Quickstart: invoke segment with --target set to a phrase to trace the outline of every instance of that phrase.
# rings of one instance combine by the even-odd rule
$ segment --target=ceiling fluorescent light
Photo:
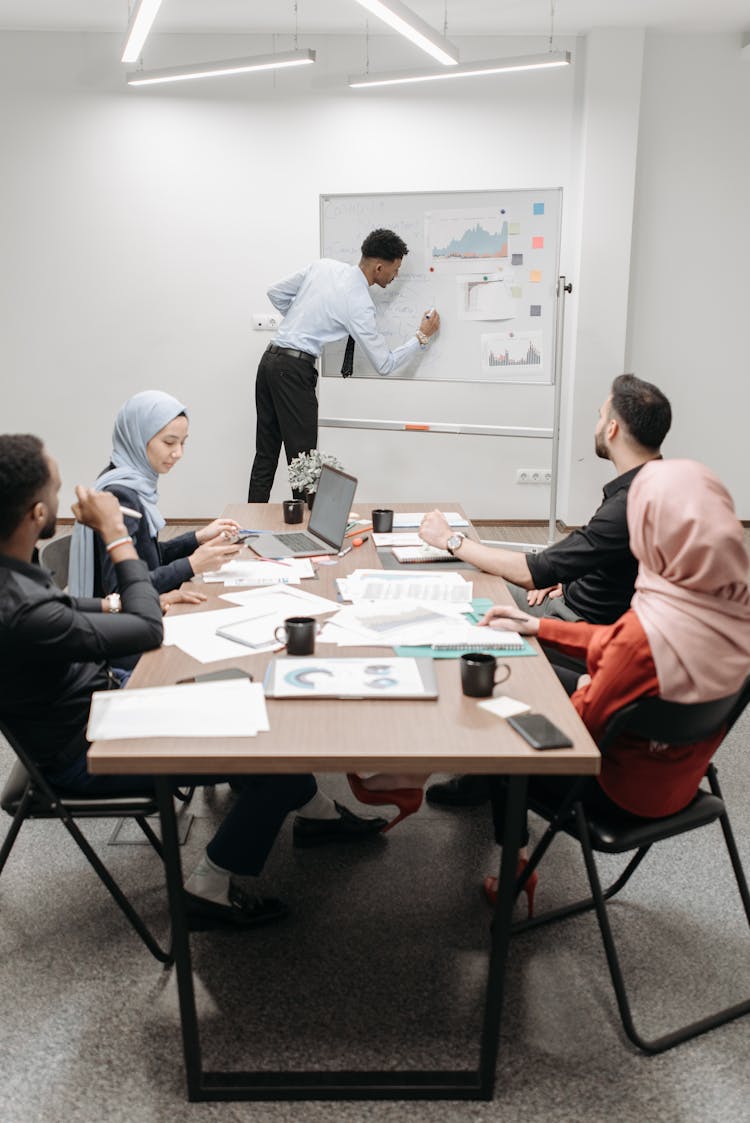
[[[139,58],[144,44],[159,10],[162,0],[136,0],[131,15],[127,30],[126,41],[121,60],[125,63],[134,63]]]
[[[430,26],[399,0],[357,0],[362,6],[393,29],[445,66],[456,66],[459,56],[458,48],[441,36]]]
[[[463,64],[447,70],[424,72],[403,72],[349,76],[349,87],[358,88],[426,82],[436,80],[473,77],[508,72],[561,67],[570,64],[570,52],[549,52],[544,54],[496,60],[484,60]]]
[[[147,71],[143,70],[132,72],[127,75],[127,84],[136,86],[157,84],[226,75],[230,75],[311,64],[315,62],[316,55],[314,50],[305,49],[283,53],[199,63],[156,70]]]

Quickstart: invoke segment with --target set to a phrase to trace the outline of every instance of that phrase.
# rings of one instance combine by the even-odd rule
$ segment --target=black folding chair
[[[710,791],[701,788],[689,806],[675,814],[652,820],[626,815],[606,815],[587,811],[579,799],[584,781],[576,782],[564,803],[554,806],[542,795],[535,795],[532,784],[529,791],[529,808],[550,822],[548,828],[534,850],[517,887],[519,892],[546,852],[555,836],[561,831],[577,839],[581,846],[592,896],[514,925],[514,934],[595,908],[624,1031],[630,1040],[645,1053],[657,1054],[750,1012],[750,1000],[738,1003],[650,1041],[645,1039],[636,1031],[605,903],[623,888],[654,844],[719,821],[746,916],[750,926],[750,895],[713,763],[705,772]],[[671,745],[688,744],[706,739],[723,728],[727,733],[750,700],[750,678],[736,695],[712,702],[688,705],[647,698],[620,709],[609,721],[600,746],[603,755],[616,738],[626,732],[648,740]],[[593,852],[620,854],[636,851],[620,876],[606,889],[602,889]]]
[[[0,875],[23,823],[28,819],[58,819],[69,833],[140,937],[157,960],[167,965],[173,962],[172,952],[163,950],[74,821],[78,819],[131,818],[135,820],[159,856],[163,860],[162,846],[145,817],[159,811],[154,797],[149,795],[89,796],[56,792],[5,725],[0,721],[0,730],[17,757],[0,797],[0,805],[13,819],[0,851]]]

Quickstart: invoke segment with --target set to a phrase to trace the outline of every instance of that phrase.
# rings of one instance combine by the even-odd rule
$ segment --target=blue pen
[[[240,528],[237,534],[248,536],[256,536],[260,534],[264,533],[264,531],[256,529],[244,528]]]

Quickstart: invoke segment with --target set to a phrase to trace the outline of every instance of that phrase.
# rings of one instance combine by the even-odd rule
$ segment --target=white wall
[[[619,31],[590,39],[571,71],[531,74],[441,89],[354,93],[342,79],[364,65],[359,40],[319,39],[316,75],[284,74],[150,92],[123,87],[114,36],[0,34],[0,142],[4,156],[0,193],[0,364],[4,377],[0,429],[37,431],[62,461],[65,507],[76,481],[90,481],[106,462],[113,415],[123,399],[140,388],[159,386],[181,396],[192,409],[191,447],[185,461],[162,487],[162,509],[167,516],[206,516],[244,495],[254,435],[253,373],[268,336],[250,332],[249,313],[264,306],[267,284],[317,255],[320,193],[564,186],[563,270],[575,283],[568,314],[562,459],[567,466],[558,512],[569,522],[583,521],[594,507],[608,467],[595,462],[591,446],[593,411],[624,362],[663,386],[675,401],[680,449],[708,459],[729,481],[749,517],[750,497],[740,472],[742,394],[732,391],[746,365],[739,335],[748,247],[741,206],[749,194],[746,131],[750,69],[729,37],[695,40],[647,39],[638,143],[637,120],[642,37]],[[426,465],[429,494],[467,500],[474,517],[545,517],[546,492],[509,484],[514,465],[548,463],[549,442],[454,438],[375,433],[367,437],[330,429],[325,442],[360,478],[363,498],[396,497],[389,483],[410,488],[416,465]],[[414,417],[416,386],[370,380],[357,387],[359,416]],[[270,50],[267,39],[160,39],[163,62]],[[482,386],[428,384],[430,418],[473,421],[482,416]],[[498,423],[550,423],[551,391],[509,388]],[[464,41],[465,58],[539,49],[539,42]],[[636,150],[638,154],[634,270],[628,340],[623,344]],[[323,379],[321,413],[345,414],[347,386]],[[611,111],[610,143],[617,160],[607,177],[600,147]],[[690,330],[708,308],[713,337],[707,345]],[[373,41],[370,60],[376,69],[387,44]],[[707,388],[705,354],[720,351]],[[597,367],[596,334],[610,343]],[[722,409],[716,435],[702,423]],[[280,471],[274,495],[288,493]],[[667,361],[676,346],[681,363]]]
[[[659,384],[670,397],[674,410],[673,429],[667,447],[670,456],[697,456],[711,466],[730,487],[740,518],[750,519],[750,480],[747,429],[750,412],[750,219],[750,60],[740,57],[741,36],[649,37],[646,49],[640,135],[629,331],[628,362],[641,376]]]

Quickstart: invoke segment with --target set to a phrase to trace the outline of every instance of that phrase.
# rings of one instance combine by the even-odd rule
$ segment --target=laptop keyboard
[[[274,536],[283,544],[294,551],[311,549],[321,551],[325,549],[319,541],[304,533],[279,533]]]

